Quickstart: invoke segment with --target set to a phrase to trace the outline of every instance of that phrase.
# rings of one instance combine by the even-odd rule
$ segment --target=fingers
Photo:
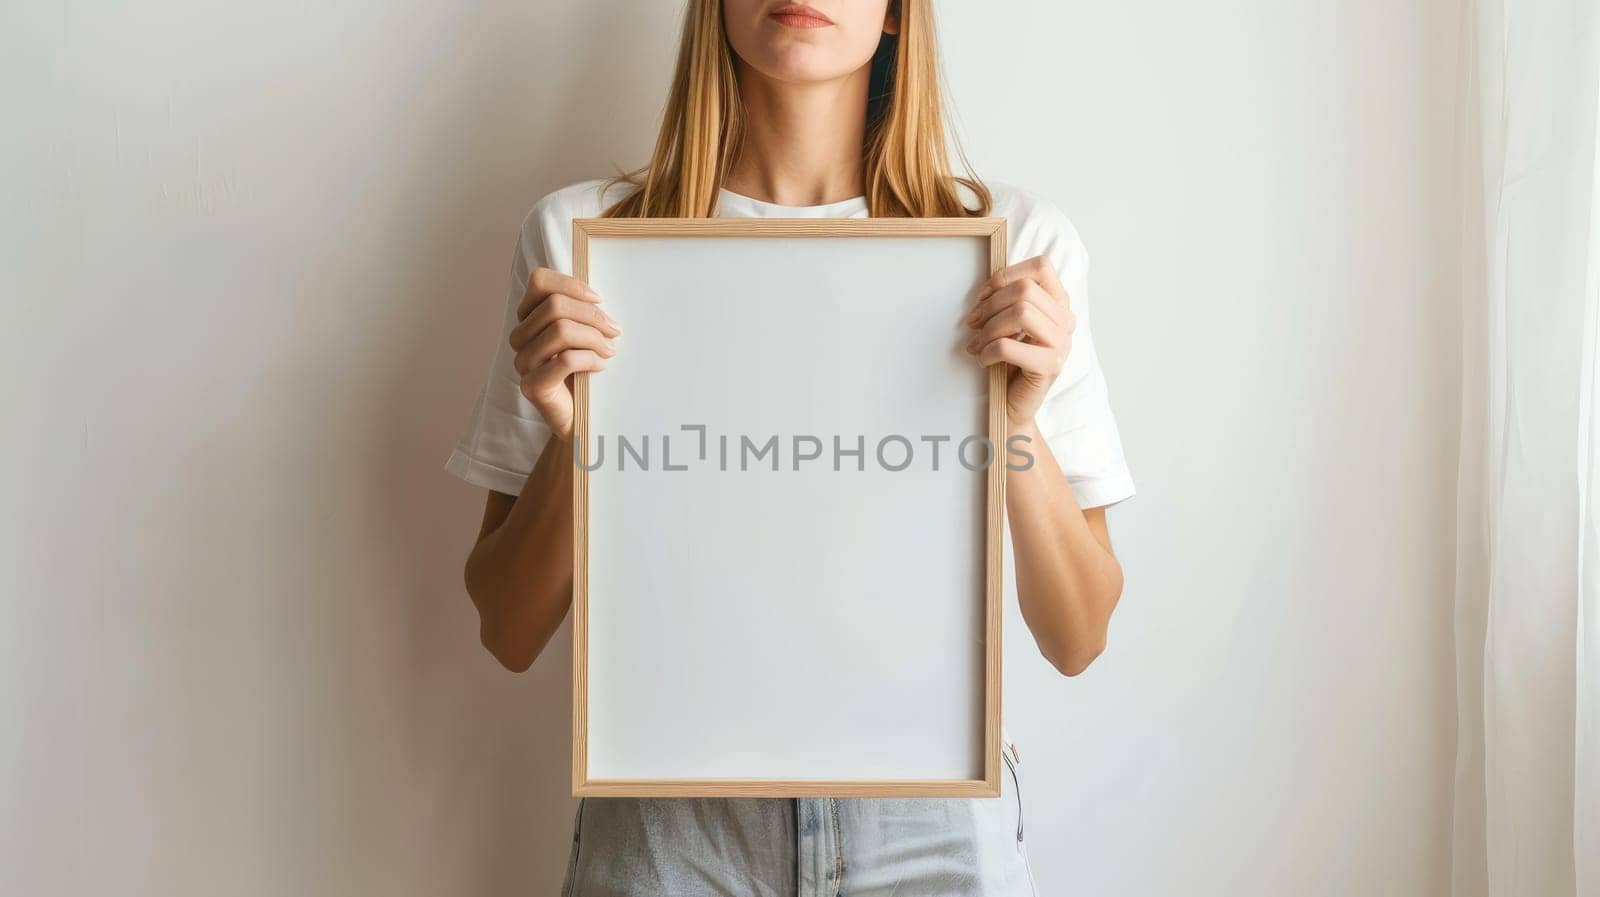
[[[546,361],[563,352],[574,349],[590,350],[603,358],[615,356],[616,348],[611,339],[594,327],[568,319],[560,319],[555,321],[525,344],[516,354],[514,365],[519,374],[526,375]]]
[[[605,359],[595,352],[587,349],[569,349],[558,353],[523,376],[521,387],[522,394],[531,401],[537,403],[540,396],[547,394],[558,388],[563,389],[566,378],[577,372],[596,372],[605,369]]]
[[[1056,301],[1064,304],[1069,302],[1069,296],[1060,281],[1057,273],[1047,257],[1040,255],[1006,267],[992,275],[980,291],[978,297],[980,301],[1009,284],[1024,280],[1030,280],[1038,284],[1050,296]]]
[[[549,295],[559,293],[580,301],[598,304],[601,300],[598,294],[583,281],[542,266],[531,273],[524,297],[519,304],[517,315],[519,320],[524,318]]]
[[[978,354],[978,360],[985,367],[1001,364],[1007,364],[1026,372],[1052,377],[1059,373],[1062,363],[1060,353],[1050,348],[1005,337],[993,341],[984,346]]]
[[[559,293],[548,295],[510,332],[509,341],[514,349],[520,351],[533,339],[558,321],[565,320],[584,325],[597,331],[609,338],[614,338],[621,333],[620,327],[598,304]]]
[[[976,305],[965,321],[970,326],[981,326],[995,316],[1016,306],[1026,304],[1034,307],[1052,321],[1059,325],[1072,324],[1074,320],[1070,309],[1063,303],[1057,302],[1046,290],[1030,278],[1009,283],[990,294]]]
[[[576,373],[604,370],[606,359],[615,355],[614,339],[622,333],[620,327],[600,306],[600,296],[583,281],[542,266],[533,272],[517,311],[519,321],[507,338],[515,352],[514,366],[520,377],[520,391],[535,405],[554,429],[558,429],[561,401],[567,403],[566,417],[570,419],[570,401],[565,380]]]
[[[990,317],[969,341],[966,349],[974,354],[988,344],[1002,338],[1025,338],[1032,344],[1054,348],[1064,344],[1070,333],[1035,304],[1018,301]]]

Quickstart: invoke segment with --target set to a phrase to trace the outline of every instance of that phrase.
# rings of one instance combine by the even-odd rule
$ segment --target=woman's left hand
[[[991,276],[978,295],[978,303],[964,322],[976,332],[965,348],[986,367],[1002,363],[1013,365],[1007,393],[1008,425],[1013,431],[1032,422],[1048,390],[1060,372],[1069,353],[1076,323],[1069,297],[1051,263],[1043,255],[1009,266]]]

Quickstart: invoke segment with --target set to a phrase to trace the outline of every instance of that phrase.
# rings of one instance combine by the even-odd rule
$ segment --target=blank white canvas
[[[963,316],[989,269],[987,237],[875,237],[590,237],[590,280],[624,331],[606,371],[590,379],[590,451],[604,438],[604,463],[590,474],[588,758],[590,778],[982,779],[985,474],[958,463],[957,443],[986,432],[987,376],[964,350]],[[908,469],[892,473],[876,457],[879,439],[904,435],[916,452]],[[770,458],[741,471],[740,438],[745,434],[758,445],[777,435],[780,470],[770,470]],[[793,436],[820,437],[823,457],[793,469]],[[649,470],[640,470],[631,455],[619,471],[618,435],[637,447],[649,436]],[[864,471],[847,455],[835,471],[835,436],[847,450],[864,438]],[[903,443],[884,447],[888,467],[905,462]],[[935,472],[927,436],[946,436]],[[707,458],[700,459],[700,435],[681,426],[704,425]],[[689,469],[664,471],[663,436],[673,465]],[[720,469],[723,436],[729,440],[727,470]],[[981,464],[983,449],[973,444],[966,459]]]

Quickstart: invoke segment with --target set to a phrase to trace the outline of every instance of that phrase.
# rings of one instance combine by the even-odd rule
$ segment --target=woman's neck
[[[772,81],[740,63],[740,92],[746,114],[740,152],[724,185],[730,190],[766,202],[796,206],[821,205],[855,197],[863,193],[862,158],[869,71],[867,67],[837,80],[819,83],[793,84]]]

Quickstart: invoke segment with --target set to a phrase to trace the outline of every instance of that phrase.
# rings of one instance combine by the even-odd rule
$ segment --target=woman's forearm
[[[519,672],[529,667],[553,635],[570,608],[573,558],[572,521],[572,447],[568,438],[551,437],[517,498],[492,493],[483,531],[465,566],[466,587],[480,615],[480,638],[487,649],[506,667]]]
[[[1007,505],[1021,613],[1043,655],[1063,674],[1070,676],[1080,673],[1103,651],[1110,617],[1122,591],[1122,571],[1109,546],[1102,510],[1083,513],[1058,463],[1032,422],[1013,429],[1013,434],[1029,438],[1024,446],[1034,457],[1027,470],[1010,470],[1007,474]]]

